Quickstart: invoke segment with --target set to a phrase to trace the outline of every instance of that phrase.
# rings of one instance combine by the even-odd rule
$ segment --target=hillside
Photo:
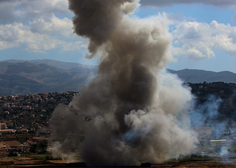
[[[78,91],[80,87],[84,86],[88,81],[94,74],[87,70],[82,71],[84,72],[79,72],[68,70],[58,68],[44,64],[35,64],[28,62],[22,62],[12,63],[0,62],[0,95],[19,94],[38,93],[47,91],[50,92]]]
[[[219,82],[232,83],[236,83],[236,74],[228,71],[218,72],[207,71],[201,70],[188,69],[184,69],[184,70],[175,71],[173,70],[169,70],[170,73],[173,73],[178,75],[184,82],[193,83],[211,82]]]
[[[93,65],[85,65],[77,63],[74,63],[64,62],[53,60],[47,59],[44,59],[40,60],[30,60],[26,62],[32,63],[37,65],[39,64],[43,64],[55,67],[62,69],[75,71],[79,72],[80,71],[95,71],[97,70],[97,66]],[[20,63],[25,62],[27,61],[19,60],[7,60],[2,62],[13,63]]]
[[[97,70],[97,66],[93,65],[84,65],[77,63],[73,63],[63,62],[51,60],[33,60],[29,61],[15,60],[9,60],[5,61],[0,61],[0,95],[17,94],[38,93],[47,91],[52,92],[79,91],[79,89],[87,84],[95,75]],[[215,82],[236,83],[236,74],[231,72],[226,71],[222,72],[214,72],[210,71],[187,69],[178,71],[168,70],[169,72],[177,75],[185,82],[192,83]]]

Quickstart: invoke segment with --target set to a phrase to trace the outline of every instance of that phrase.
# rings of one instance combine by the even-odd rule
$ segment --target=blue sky
[[[168,64],[168,68],[176,70],[187,69],[199,69],[215,71],[231,71],[236,73],[236,19],[235,15],[236,11],[236,0],[206,0],[208,1],[198,0],[141,0],[141,6],[133,15],[140,18],[151,17],[157,17],[167,24],[172,35],[172,46],[171,51],[175,60]],[[96,57],[91,60],[84,58],[87,52],[87,40],[77,36],[73,32],[71,20],[73,13],[68,10],[68,5],[67,0],[13,0],[9,1],[3,0],[0,3],[0,60],[17,59],[23,60],[46,59],[51,59],[68,62],[73,62],[85,64],[97,64],[99,57]]]

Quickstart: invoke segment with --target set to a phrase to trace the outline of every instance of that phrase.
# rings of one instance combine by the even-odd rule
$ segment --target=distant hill
[[[97,70],[97,66],[93,65],[84,65],[76,63],[70,63],[51,60],[44,59],[46,60],[33,60],[29,61],[15,60],[0,61],[0,95],[17,94],[38,93],[47,91],[52,92],[79,91],[79,89],[87,84],[95,75]],[[177,75],[185,82],[193,83],[214,82],[236,83],[236,74],[231,72],[226,71],[222,72],[214,72],[210,71],[187,69],[178,71],[168,70],[169,72]]]
[[[50,66],[45,64],[36,64],[29,62],[21,62],[23,61],[13,63],[12,61],[9,62],[0,62],[0,95],[19,94],[38,93],[47,91],[50,92],[56,92],[75,91],[79,91],[79,87],[80,88],[87,84],[90,79],[94,76],[95,72],[91,70],[84,68],[81,72],[63,69],[58,68],[54,66]]]
[[[194,83],[209,82],[219,82],[232,83],[236,83],[236,74],[228,71],[218,72],[209,71],[199,70],[189,69],[185,69],[183,70],[176,71],[170,70],[168,71],[171,73],[177,74],[184,82]]]
[[[33,80],[28,79],[24,77],[17,75],[8,75],[0,74],[0,95],[7,95],[22,94],[35,93],[39,92],[43,92],[43,91],[45,88],[46,90],[45,85],[39,83]]]
[[[95,71],[97,70],[97,66],[95,65],[85,65],[77,63],[74,63],[64,62],[53,60],[47,59],[43,59],[41,60],[31,60],[27,61],[21,60],[11,60],[1,61],[3,62],[14,63],[18,63],[27,62],[35,64],[43,64],[56,67],[61,69],[77,71],[77,72],[82,71]]]

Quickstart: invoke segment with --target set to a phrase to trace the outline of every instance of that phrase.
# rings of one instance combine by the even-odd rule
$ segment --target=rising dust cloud
[[[68,159],[72,158],[75,153],[79,153],[88,166],[126,166],[139,165],[144,162],[159,163],[164,161],[169,158],[182,154],[189,154],[195,149],[197,141],[196,135],[190,128],[188,113],[190,108],[188,104],[191,100],[192,96],[188,88],[183,87],[182,83],[176,76],[163,72],[167,63],[171,61],[172,57],[170,53],[171,37],[165,24],[156,18],[139,19],[129,15],[139,6],[139,2],[135,0],[69,0],[69,9],[74,12],[75,16],[72,21],[74,25],[74,30],[77,35],[90,39],[88,49],[91,54],[86,57],[91,58],[96,55],[100,56],[100,61],[98,71],[95,77],[87,86],[80,90],[80,96],[75,96],[69,106],[59,105],[55,110],[50,121],[52,130],[50,146],[48,150],[52,152],[54,157],[60,157]],[[80,142],[82,136],[84,140]]]

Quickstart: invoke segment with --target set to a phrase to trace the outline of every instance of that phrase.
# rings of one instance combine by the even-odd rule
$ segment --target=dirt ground
[[[7,157],[5,158],[1,158],[0,161],[0,168],[4,168],[9,167],[9,168],[18,167],[67,167],[69,165],[71,167],[70,165],[74,164],[72,163],[76,163],[80,162],[77,160],[73,160],[68,163],[67,161],[59,160],[35,160],[34,158],[22,157]]]
[[[236,168],[236,163],[225,163],[209,162],[182,162],[180,163],[164,164],[155,165],[151,165],[151,167],[161,168],[164,167],[168,167],[185,168]]]
[[[15,168],[20,167],[35,168],[64,167],[86,167],[86,165],[78,160],[74,160],[70,162],[72,163],[67,163],[66,161],[60,160],[35,160],[32,158],[23,157],[19,158],[15,157],[11,158],[1,158],[0,161],[0,168]],[[186,168],[232,168],[236,168],[236,162],[225,163],[223,162],[201,162],[191,161],[189,162],[180,162],[160,164],[148,165],[144,165],[144,167],[163,168],[167,167]]]

